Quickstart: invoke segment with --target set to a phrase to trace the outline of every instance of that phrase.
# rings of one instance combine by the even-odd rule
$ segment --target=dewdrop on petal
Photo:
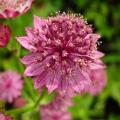
[[[64,14],[57,13],[56,16],[48,17],[47,19],[41,18],[37,16],[34,16],[34,25],[35,26],[26,28],[26,31],[27,35],[25,36],[17,37],[18,42],[25,48],[29,50],[31,52],[30,53],[23,57],[21,60],[26,66],[27,67],[24,73],[27,76],[31,76],[34,80],[34,84],[36,89],[41,89],[45,87],[47,88],[49,93],[55,91],[62,95],[66,94],[68,89],[70,88],[73,92],[77,92],[80,93],[90,84],[91,84],[90,74],[91,70],[95,70],[101,68],[105,68],[104,64],[100,63],[99,60],[103,55],[104,54],[97,50],[97,43],[98,39],[102,36],[96,33],[93,33],[93,31],[90,25],[88,25],[86,21],[81,16],[74,14],[68,14],[62,13]]]

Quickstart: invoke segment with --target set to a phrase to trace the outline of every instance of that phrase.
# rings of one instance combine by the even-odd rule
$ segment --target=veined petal
[[[45,84],[45,79],[44,79],[47,73],[47,71],[45,71],[40,74],[40,75],[33,78],[34,82],[34,86],[36,90],[37,89],[43,87]]]
[[[94,56],[91,58],[97,59],[101,58],[105,55],[103,53],[98,51],[94,51],[92,56]]]
[[[39,52],[35,52],[33,53],[34,52],[30,53],[22,58],[21,61],[23,63],[27,65],[31,64],[35,62],[43,60],[42,59],[42,54]]]
[[[93,34],[95,33],[91,34],[93,33],[89,34],[83,39],[91,39],[95,42],[97,42],[97,41],[101,36],[98,34]]]
[[[56,71],[51,72],[53,71],[48,72],[50,73],[48,77],[47,75],[46,81],[46,85],[48,89],[49,94],[50,93],[58,87],[59,83],[59,82],[61,79],[60,69],[60,65],[57,65],[56,67]],[[50,74],[51,74],[51,75],[50,76]]]
[[[34,76],[39,75],[45,70],[45,66],[43,64],[39,63],[37,64],[33,64],[27,67],[24,73],[26,76]]]
[[[66,94],[69,84],[69,82],[67,78],[65,78],[67,77],[63,75],[62,74],[61,79],[59,82],[58,91],[60,95],[64,96]]]
[[[70,82],[71,85],[76,92],[80,92],[84,89],[87,84],[89,84],[90,80],[89,76],[88,75],[85,71],[80,70],[80,68],[76,68],[75,73],[75,75],[71,77]]]
[[[49,71],[46,76],[45,78],[46,84],[47,89],[48,87],[48,92],[51,93],[54,89],[58,88],[57,87],[55,76],[55,73],[54,75],[53,71]]]
[[[24,73],[26,76],[33,76],[40,75],[46,68],[47,70],[46,66],[47,62],[48,64],[51,57],[49,57],[47,58],[41,62],[33,64],[28,66]]]
[[[89,65],[90,69],[104,69],[105,67],[105,65],[104,64],[96,63],[90,63]]]
[[[77,78],[76,80],[74,77],[69,79],[71,80],[69,82],[73,89],[77,92],[79,92],[84,89],[84,86],[80,84],[80,79],[79,82]],[[81,77],[81,76],[80,75],[80,77]]]
[[[80,58],[85,58],[89,60],[90,60],[94,59],[90,56],[88,55],[83,55],[76,53],[72,53],[70,54],[70,58],[72,58],[73,59],[77,57]]]
[[[31,51],[37,51],[37,48],[30,44],[29,39],[29,38],[25,36],[26,37],[18,37],[16,38],[19,43],[25,48]]]

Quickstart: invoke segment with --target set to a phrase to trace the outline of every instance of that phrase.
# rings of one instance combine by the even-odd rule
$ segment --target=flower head
[[[11,30],[10,29],[7,25],[1,24],[0,25],[0,47],[5,47],[10,39]]]
[[[0,120],[11,120],[13,119],[9,116],[3,115],[5,114],[0,113]]]
[[[0,73],[0,99],[2,99],[9,102],[13,102],[13,100],[21,95],[21,90],[23,86],[23,80],[22,82],[21,77],[18,73],[11,71],[5,71],[7,72]]]
[[[0,0],[0,18],[10,18],[15,17],[24,13],[30,8],[33,0]]]
[[[62,97],[56,97],[50,104],[46,105],[42,105],[40,108],[40,110],[41,120],[71,120],[71,116],[67,109],[68,109],[68,108],[71,104],[71,102],[69,100],[61,98]]]
[[[86,88],[86,91],[92,95],[96,95],[102,91],[105,86],[107,82],[107,77],[105,69],[99,69],[97,70],[92,70],[90,74],[90,77],[92,81],[90,85]]]
[[[75,15],[66,14],[62,13],[64,14],[58,14],[54,17],[50,17],[47,19],[40,18],[36,16],[34,18],[34,27],[32,28],[26,28],[27,36],[19,37],[17,39],[23,47],[24,47],[30,51],[30,53],[22,58],[22,62],[27,65],[27,69],[25,71],[25,75],[28,76],[32,76],[34,79],[35,88],[47,87],[49,92],[51,92],[54,90],[58,91],[62,95],[66,93],[69,87],[72,91],[79,92],[80,92],[84,90],[87,85],[91,82],[89,73],[90,74],[91,70],[100,69],[98,68],[103,68],[104,66],[99,60],[103,55],[101,52],[97,51],[97,41],[100,37],[100,35],[98,34],[93,33],[91,26],[89,26],[83,18],[79,16]]]

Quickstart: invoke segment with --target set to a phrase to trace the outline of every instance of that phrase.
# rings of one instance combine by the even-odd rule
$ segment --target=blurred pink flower
[[[26,69],[24,74],[27,76],[32,76],[34,79],[35,88],[37,89],[43,87],[47,87],[49,92],[50,93],[55,90],[59,92],[60,94],[65,95],[65,94],[69,88],[73,91],[78,92],[79,92],[83,91],[88,84],[90,84],[91,80],[89,76],[91,70],[95,70],[100,68],[104,68],[104,66],[99,60],[103,55],[104,54],[98,51],[97,50],[97,41],[100,37],[100,35],[98,34],[93,33],[91,26],[89,26],[83,18],[79,16],[71,14],[66,14],[62,13],[64,14],[58,14],[54,17],[50,17],[47,19],[40,18],[36,16],[34,18],[34,28],[26,28],[27,36],[17,37],[18,42],[24,47],[30,51],[30,53],[22,58],[22,62],[27,65],[27,69]]]
[[[7,116],[1,113],[0,114],[0,120],[14,120],[9,116]]]
[[[90,85],[87,87],[86,91],[92,95],[96,95],[102,91],[105,86],[107,82],[107,75],[105,69],[98,69],[96,70],[92,70],[90,74],[90,77],[92,81]]]
[[[67,99],[64,99],[60,97],[56,97],[50,104],[46,105],[42,105],[40,108],[40,110],[41,120],[71,120],[71,116],[67,109],[68,109],[69,106],[71,106],[71,101]]]
[[[16,98],[14,102],[14,106],[17,108],[20,108],[24,106],[27,102],[24,98],[20,97]]]
[[[8,26],[4,24],[1,24],[0,22],[0,47],[5,47],[10,39],[11,31],[9,27],[10,26]]]
[[[11,103],[12,101],[13,103],[13,100],[21,95],[21,91],[23,86],[23,80],[22,82],[21,77],[18,73],[11,71],[8,71],[0,73],[0,99],[2,99]]]
[[[30,8],[33,0],[0,0],[0,18],[10,18],[15,17],[24,13]]]

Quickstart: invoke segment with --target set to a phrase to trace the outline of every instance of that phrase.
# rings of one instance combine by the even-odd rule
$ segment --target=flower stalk
[[[39,105],[45,94],[45,91],[42,92],[42,93],[38,98],[35,103],[31,103],[26,105],[26,106],[23,107],[18,109],[9,110],[5,113],[14,115],[16,114],[19,114],[31,111],[35,110]]]

